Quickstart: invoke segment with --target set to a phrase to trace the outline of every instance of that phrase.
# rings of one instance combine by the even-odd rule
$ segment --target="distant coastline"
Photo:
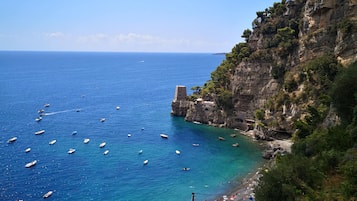
[[[222,52],[220,53],[213,53],[213,55],[226,55],[228,53]]]

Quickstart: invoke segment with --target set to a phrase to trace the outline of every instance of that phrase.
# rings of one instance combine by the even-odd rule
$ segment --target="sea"
[[[85,201],[90,200],[121,201],[191,201],[193,192],[196,200],[212,200],[223,195],[239,184],[246,175],[255,171],[262,163],[260,146],[235,130],[185,122],[183,117],[174,117],[170,113],[176,85],[185,85],[189,95],[193,86],[201,86],[210,79],[210,75],[225,58],[225,56],[207,53],[125,53],[103,52],[47,52],[25,51],[0,51],[0,200],[9,201],[22,200],[26,201],[41,200],[46,192],[54,192],[47,200],[68,200]],[[37,164],[26,169],[25,164],[37,160]],[[14,136],[18,139],[10,144],[8,140]],[[43,134],[37,136],[34,132],[45,130]],[[219,136],[225,137],[226,141],[218,141]],[[159,134],[166,134],[168,139],[161,138]],[[75,153],[69,154],[68,149],[75,149]],[[86,145],[83,141],[87,138],[91,140]],[[239,147],[233,147],[232,143],[239,143]],[[103,142],[107,144],[102,148],[98,147]],[[53,145],[48,144],[53,140],[57,140]],[[41,115],[42,121],[36,120]],[[237,133],[237,137],[229,137]],[[24,151],[28,148],[32,149],[28,152]]]

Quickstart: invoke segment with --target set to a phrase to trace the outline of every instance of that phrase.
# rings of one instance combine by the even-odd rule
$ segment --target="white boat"
[[[72,134],[72,135],[76,135],[77,133],[77,131],[73,131]]]
[[[128,137],[131,137],[131,134],[129,132]]]
[[[17,139],[17,137],[13,137],[9,139],[8,139],[7,143],[10,143],[8,144],[15,142]]]
[[[225,138],[220,136],[221,137],[218,137],[219,140],[224,141],[225,141]]]
[[[31,151],[31,148],[26,148],[25,151],[25,153],[27,153]]]
[[[189,171],[190,169],[191,168],[185,167],[181,169],[183,170],[181,171]]]
[[[143,152],[143,150],[139,150],[138,153],[138,154],[142,154]]]
[[[26,168],[29,168],[37,164],[37,160],[33,160],[35,161],[30,162],[25,165]]]
[[[50,105],[51,104],[48,103],[44,104],[44,107],[49,107]]]
[[[234,134],[229,135],[233,138],[234,138],[238,135]]]
[[[39,112],[37,113],[41,114],[45,112],[45,110],[41,109],[37,111]]]
[[[120,107],[118,106],[117,105],[116,110],[120,110]]]
[[[49,197],[53,194],[53,191],[49,191],[43,195],[44,200],[45,199]]]
[[[100,122],[104,122],[105,120],[105,118],[101,118],[100,121]]]
[[[106,143],[107,142],[103,142],[98,146],[101,148],[105,147]]]
[[[102,153],[105,155],[107,155],[109,152],[109,150],[106,150]]]
[[[194,124],[199,124],[197,125],[203,124],[201,122],[197,121],[193,121]]]
[[[71,147],[68,151],[68,154],[73,154],[76,150],[72,148]]]
[[[232,144],[233,147],[239,147],[239,144],[237,143]]]
[[[149,161],[148,160],[144,160],[143,164],[146,165],[147,165]]]
[[[160,134],[161,138],[168,139],[168,135],[164,134]]]
[[[193,145],[192,143],[192,146],[197,147],[200,145],[198,143],[194,143]]]
[[[37,122],[38,122],[42,120],[42,117],[38,117],[34,120]]]
[[[85,138],[83,141],[84,145],[85,144],[89,143],[90,139],[89,138]]]
[[[52,139],[49,143],[49,145],[54,145],[56,142],[55,138],[53,141]]]
[[[175,151],[177,155],[180,155],[180,151],[178,150]]]
[[[40,130],[36,132],[35,131],[35,135],[40,135],[46,132],[44,131],[46,130]]]

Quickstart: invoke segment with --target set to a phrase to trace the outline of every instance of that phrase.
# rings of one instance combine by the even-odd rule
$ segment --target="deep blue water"
[[[210,74],[224,59],[223,55],[160,53],[86,53],[64,52],[0,52],[0,186],[0,200],[39,200],[48,190],[55,190],[49,200],[99,200],[116,201],[121,200],[190,201],[192,192],[196,192],[196,200],[213,199],[238,183],[240,178],[252,171],[261,163],[260,148],[245,137],[230,138],[229,135],[237,131],[226,129],[222,129],[186,122],[181,118],[169,115],[176,85],[186,85],[189,93],[191,87],[201,85],[210,78]],[[39,109],[45,109],[46,114],[40,122],[35,121]],[[38,159],[38,164],[30,168],[25,168],[25,164]],[[6,143],[8,139],[17,136],[17,141],[11,144]],[[35,132],[42,129],[46,131],[43,135],[34,135]],[[170,136],[167,140],[160,138],[160,132]],[[67,154],[68,148],[76,148],[76,153]],[[227,141],[218,141],[217,136],[225,136]],[[99,148],[99,143],[106,141],[106,148]],[[241,144],[239,148],[231,147],[234,142]],[[83,143],[83,138],[91,138],[88,144]],[[56,144],[48,145],[53,138],[57,140]],[[182,167],[189,167],[190,171],[182,171]],[[28,147],[32,148],[28,154],[24,150]],[[143,165],[143,160],[149,160],[148,165]],[[50,107],[44,108],[44,103],[49,103]],[[103,155],[104,150],[109,150],[108,155]],[[180,150],[181,154],[177,155],[174,150]],[[194,148],[193,143],[197,143],[201,145]],[[105,118],[105,122],[100,122],[100,118]],[[77,131],[77,135],[72,135],[72,131]],[[138,150],[143,150],[143,154],[138,154]],[[120,110],[115,109],[120,105]]]

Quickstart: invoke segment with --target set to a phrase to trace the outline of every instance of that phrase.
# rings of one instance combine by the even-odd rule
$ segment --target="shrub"
[[[264,110],[260,109],[259,109],[255,111],[255,118],[259,120],[264,120],[265,113]]]
[[[218,106],[219,106],[227,111],[233,108],[232,95],[231,91],[225,90],[221,91],[221,92],[217,94],[217,102]]]

